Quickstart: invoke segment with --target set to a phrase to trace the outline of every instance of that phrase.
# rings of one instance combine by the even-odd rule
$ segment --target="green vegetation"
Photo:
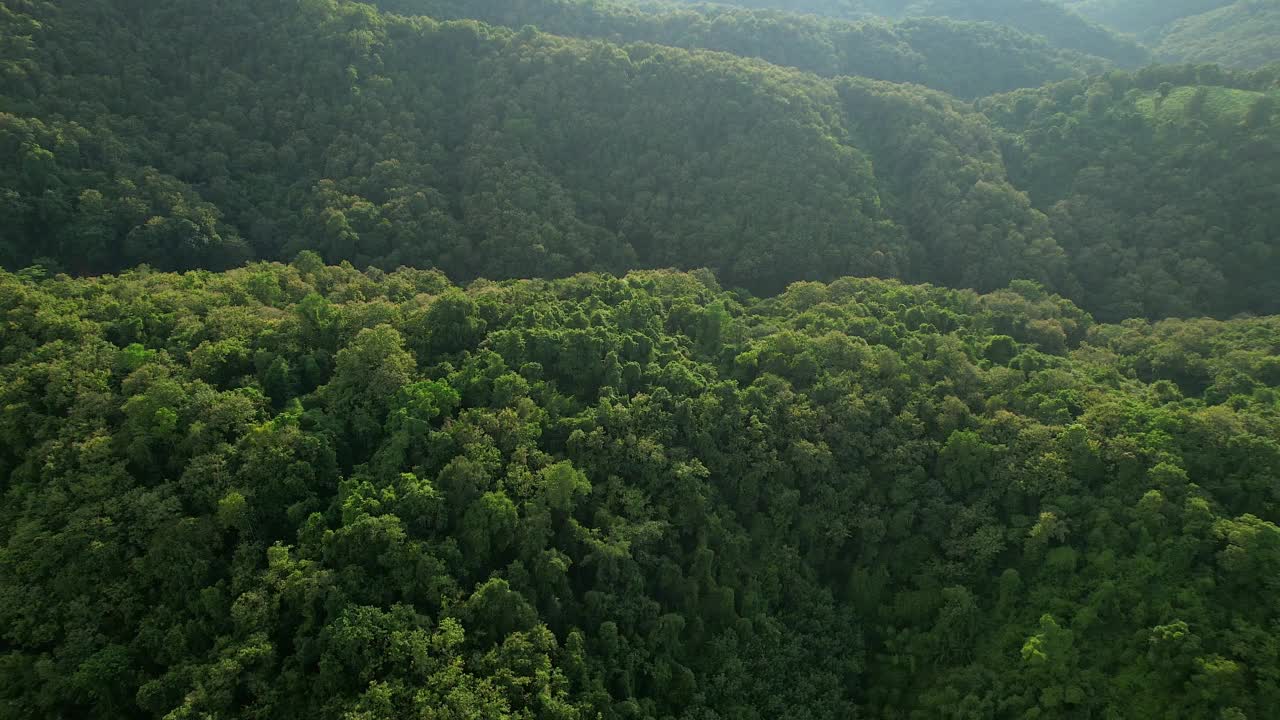
[[[982,103],[984,115],[937,92],[856,78],[822,78],[729,56],[644,44],[620,46],[476,24],[382,15],[369,6],[346,2],[308,3],[305,11],[239,1],[109,9],[97,3],[30,4],[1,18],[10,37],[0,108],[0,265],[95,274],[147,263],[160,269],[228,268],[252,258],[285,259],[306,248],[359,267],[436,267],[457,279],[543,276],[647,267],[712,268],[725,284],[769,295],[796,280],[871,274],[989,291],[1021,278],[1040,282],[1104,317],[1279,312],[1276,204],[1259,200],[1273,188],[1280,123],[1260,96],[1237,126],[1206,128],[1204,121],[1225,86],[1268,93],[1275,74],[1235,75],[1211,68],[1155,71],[1074,81]],[[1205,102],[1170,102],[1186,116],[1157,124],[1141,108],[1164,76],[1177,87],[1204,87]],[[1098,198],[1099,208],[1060,203],[1075,196]],[[1133,182],[1134,172],[1160,186]],[[91,31],[102,43],[80,42]]]
[[[313,3],[306,12],[245,1],[224,4],[180,3],[114,15],[106,32],[139,40],[135,52],[121,45],[118,57],[78,58],[70,75],[54,75],[58,53],[96,50],[73,41],[93,19],[91,3],[41,6],[33,72],[12,87],[8,106],[35,117],[5,116],[9,147],[30,149],[3,156],[17,237],[10,240],[8,264],[20,267],[47,254],[51,266],[93,273],[145,262],[164,268],[237,265],[246,246],[258,257],[282,257],[307,249],[356,264],[436,266],[455,276],[563,275],[577,270],[670,264],[718,267],[735,283],[767,288],[827,267],[860,274],[898,273],[900,231],[881,211],[870,166],[848,139],[834,88],[814,78],[732,58],[649,46],[626,48],[477,25],[379,16],[369,5]],[[92,215],[94,191],[133,215],[103,223]],[[123,86],[97,73],[103,64],[127,67],[137,81]],[[192,244],[190,252],[172,253],[175,241]],[[41,86],[69,87],[66,93],[41,92]]]
[[[841,18],[862,18],[879,15],[886,16],[895,15],[903,3],[903,0],[730,0],[722,4],[758,9],[774,9],[796,14],[811,14]],[[703,4],[706,0],[677,0],[687,4]]]
[[[882,20],[855,22],[761,10],[746,10],[723,5],[600,2],[584,3],[577,0],[532,0],[514,4],[506,0],[378,0],[378,7],[408,15],[421,14],[440,19],[474,19],[519,30],[528,25],[553,34],[604,39],[615,42],[649,42],[668,46],[728,52],[827,76],[847,75],[921,84],[963,97],[977,97],[1103,71],[1110,63],[1100,58],[1051,47],[1045,40],[1002,26],[937,18],[916,18],[890,24]]]
[[[1274,0],[1116,0],[1088,0],[1084,2],[1066,2],[1067,6],[1106,25],[1137,35],[1152,48],[1154,57],[1161,62],[1215,63],[1242,68],[1257,68],[1280,60],[1276,39],[1280,34],[1280,8]]]
[[[1048,0],[923,0],[908,5],[905,10],[908,14],[945,16],[959,19],[989,21],[1008,25],[1025,32],[1045,37],[1054,46],[1078,51],[1106,58],[1122,66],[1134,66],[1142,64],[1149,58],[1149,53],[1133,40],[1119,35]]]
[[[1165,26],[1177,20],[1203,14],[1232,4],[1233,0],[1065,0],[1063,4],[1096,21],[1123,31],[1146,37],[1156,33]]]
[[[1247,122],[1251,110],[1256,106],[1266,106],[1273,102],[1275,94],[1233,88],[1206,86],[1183,86],[1164,90],[1159,89],[1137,94],[1135,106],[1154,125],[1183,123],[1194,113],[1197,119],[1214,128],[1227,128]]]
[[[1052,241],[1044,237],[1044,221],[1004,179],[994,140],[971,111],[940,95],[855,78],[832,82],[718,54],[697,54],[649,45],[623,48],[476,25],[379,16],[360,4],[329,5],[314,15],[279,13],[243,5],[165,7],[136,22],[191,57],[189,68],[157,46],[121,58],[154,82],[99,89],[102,76],[40,77],[14,93],[32,92],[11,104],[37,116],[7,118],[11,147],[31,149],[39,164],[11,154],[11,267],[37,262],[78,272],[112,271],[143,261],[165,269],[234,265],[249,251],[270,259],[314,248],[329,260],[392,268],[402,264],[439,268],[456,277],[556,276],[576,271],[644,266],[713,267],[727,283],[770,293],[797,279],[829,279],[848,274],[934,279],[965,271],[974,287],[991,290],[1019,277],[1055,282]],[[899,154],[902,176],[881,180],[867,157],[871,142],[909,143]],[[950,227],[947,252],[958,258],[998,252],[999,261],[959,268],[927,252],[934,226]],[[57,49],[56,28],[79,32],[68,16],[53,16],[38,46]],[[968,175],[967,185],[916,174],[924,163]],[[940,191],[913,203],[891,196],[889,183],[902,194],[933,184]],[[133,215],[103,219],[94,214],[98,196]],[[153,178],[169,192],[135,198],[150,186],[117,177]],[[58,96],[35,91],[39,83],[63,83],[77,91]],[[162,133],[175,125],[195,132]],[[136,148],[132,154],[98,148]]]
[[[1280,312],[1274,298],[1280,290],[1275,224],[1269,216],[1276,204],[1268,200],[1280,185],[1280,149],[1274,72],[1252,76],[1228,74],[1214,66],[1149,68],[1135,75],[1114,73],[1086,84],[1070,82],[1034,91],[1024,91],[983,101],[983,113],[1010,132],[1005,155],[1013,183],[1028,190],[1035,205],[1048,212],[1054,236],[1071,262],[1072,275],[1083,285],[1079,293],[1102,318],[1189,316],[1206,311],[1225,314],[1228,308],[1248,308],[1265,313]]]
[[[1280,35],[1280,5],[1273,0],[1241,0],[1231,5],[1210,12],[1180,20],[1163,31],[1156,49],[1157,57],[1168,62],[1183,61],[1199,63],[1216,63],[1240,67],[1257,67],[1280,60],[1280,44],[1275,41]]]
[[[975,716],[1263,717],[1280,699],[1276,678],[1280,521],[1280,325],[1273,319],[1096,325],[1076,307],[1025,282],[989,295],[867,280],[799,284],[763,302],[721,292],[707,274],[648,273],[453,286],[435,271],[358,272],[305,255],[295,263],[172,276],[145,271],[85,280],[0,276],[0,473],[6,478],[0,541],[0,699],[7,717],[885,718]]]
[[[768,8],[842,18],[859,18],[871,15],[948,17],[954,19],[990,22],[1008,26],[1022,32],[1045,37],[1055,47],[1077,51],[1105,58],[1123,66],[1142,64],[1148,57],[1147,51],[1131,39],[1119,35],[1049,0],[866,0],[860,3],[841,0],[732,0],[730,4],[758,8]],[[702,0],[687,0],[696,3]]]
[[[1280,64],[1247,71],[1200,64],[1111,70],[1146,58],[1141,47],[1049,2],[741,2],[744,7],[607,0],[288,0],[14,0],[0,5],[0,720],[311,720],[935,720],[1085,718],[1265,720],[1280,699]],[[1198,17],[1171,26],[1204,39],[1204,56],[1248,65],[1274,48]]]

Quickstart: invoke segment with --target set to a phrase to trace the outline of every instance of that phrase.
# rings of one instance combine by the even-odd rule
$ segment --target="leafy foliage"
[[[1021,32],[1046,38],[1055,47],[1074,50],[1105,58],[1123,66],[1139,65],[1147,58],[1147,51],[1136,42],[1064,8],[1062,4],[1047,0],[732,0],[731,4],[759,8],[770,8],[842,18],[857,18],[878,15],[896,17],[946,17],[961,20],[988,22],[1008,26]]]
[[[1106,25],[1115,27],[1123,31],[1147,36],[1177,20],[1207,13],[1232,4],[1233,0],[1065,0],[1064,4],[1082,14]]]
[[[297,14],[249,3],[142,9],[138,18],[118,14],[116,31],[154,44],[115,61],[141,64],[130,73],[150,80],[117,90],[99,75],[46,75],[40,82],[66,84],[76,92],[17,96],[10,105],[39,116],[80,118],[60,122],[72,129],[89,126],[83,142],[66,141],[39,119],[13,115],[10,144],[35,156],[12,155],[8,265],[33,263],[84,273],[111,271],[144,261],[158,267],[218,267],[240,263],[245,245],[210,240],[243,237],[258,256],[275,257],[315,248],[325,259],[391,268],[401,264],[439,268],[458,277],[558,276],[581,270],[654,266],[713,267],[730,283],[768,292],[799,278],[830,279],[846,273],[933,279],[931,260],[902,236],[915,219],[904,204],[888,197],[850,126],[864,109],[847,110],[833,82],[719,55],[697,54],[650,45],[620,47],[475,25],[377,15],[368,5],[330,3]],[[110,195],[133,161],[96,150],[94,132],[160,167],[151,173],[171,189],[159,197],[182,213],[173,220],[139,203],[132,215],[95,226],[101,208],[135,207]],[[959,230],[977,255],[990,242],[1011,244],[1007,263],[991,268],[992,289],[1022,274],[1036,218],[1016,215],[998,224]],[[39,47],[59,48],[59,32],[75,32],[89,10],[72,5],[39,8],[51,16]],[[983,159],[995,204],[1019,203],[997,166]],[[175,126],[198,128],[180,135],[157,131]],[[72,68],[97,68],[87,58]]]
[[[1163,30],[1156,51],[1161,60],[1220,64],[1241,67],[1257,67],[1280,61],[1280,50],[1275,40],[1280,31],[1280,5],[1262,0],[1241,0],[1235,3],[1213,11],[1180,20]]]
[[[1048,1],[742,0],[743,7],[605,0],[174,2],[21,0],[0,4],[0,266],[0,314],[0,718],[686,720],[1004,718],[1265,718],[1280,701],[1280,252],[1280,65],[1249,72],[1194,65],[1103,72],[1145,59],[1144,49]],[[1205,38],[1196,56],[1261,62],[1231,8],[1175,23],[1172,36]],[[1177,1],[1169,19],[1212,8]],[[1069,5],[1098,14],[1121,9],[1092,1]]]
[[[1119,35],[1103,26],[1089,21],[1049,0],[921,0],[907,6],[906,11],[911,14],[943,16],[966,20],[978,20],[1006,24],[1024,32],[1045,37],[1054,46],[1103,57],[1126,67],[1141,65],[1148,59],[1148,51],[1133,40]]]
[[[324,267],[309,253],[290,266],[257,264],[236,271],[39,280],[0,273],[0,549],[0,697],[6,717],[277,717],[761,718],[948,717],[957,712],[1027,716],[1262,717],[1280,698],[1275,676],[1280,494],[1280,327],[1274,319],[1098,325],[1071,304],[1026,281],[988,295],[873,280],[800,283],[765,301],[722,292],[708,275],[655,272],[452,286],[438,272]]]
[[[378,0],[378,6],[395,12],[426,15],[441,19],[474,19],[519,30],[528,24],[554,34],[605,39],[615,42],[649,42],[670,46],[728,52],[827,76],[847,75],[921,84],[964,97],[976,97],[1107,70],[1110,63],[1102,58],[1051,46],[1048,41],[1005,26],[937,17],[908,19],[892,23],[880,18],[860,21],[704,4],[591,2],[572,0],[529,0],[518,4],[499,0]]]
[[[6,55],[0,106],[0,265],[84,274],[115,272],[144,262],[159,269],[224,268],[316,249],[327,261],[379,267],[436,267],[457,278],[557,277],[580,271],[711,267],[726,284],[771,294],[793,281],[869,275],[993,290],[1015,279],[1034,279],[1107,318],[1276,311],[1276,210],[1269,198],[1278,132],[1272,105],[1274,71],[1239,76],[1210,68],[1166,68],[1077,80],[981,102],[982,113],[934,91],[846,77],[824,78],[719,54],[645,44],[621,46],[476,24],[387,15],[358,3],[327,1],[290,8],[237,1],[148,6],[79,2],[29,3],[5,9]],[[893,31],[945,50],[936,66],[964,66],[969,51],[957,47],[943,21],[908,20]],[[729,13],[703,30],[731,29],[741,16]],[[705,22],[702,9],[679,17]]]
[[[1134,74],[1113,73],[1086,84],[1071,83],[984,100],[983,113],[1012,132],[1004,154],[1014,183],[1028,190],[1034,204],[1048,213],[1054,236],[1071,262],[1074,277],[1084,286],[1078,296],[1094,298],[1090,305],[1102,318],[1187,316],[1199,313],[1226,314],[1247,310],[1263,313],[1280,312],[1276,301],[1280,268],[1271,198],[1280,183],[1280,131],[1274,70],[1251,75],[1230,73],[1215,67],[1152,67]]]

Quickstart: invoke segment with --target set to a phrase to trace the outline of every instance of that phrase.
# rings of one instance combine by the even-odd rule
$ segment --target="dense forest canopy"
[[[1210,62],[1239,67],[1257,67],[1280,61],[1280,48],[1275,40],[1280,34],[1280,4],[1272,0],[1242,0],[1224,8],[1180,20],[1168,26],[1161,33],[1155,50],[1161,59],[1168,61]]]
[[[1023,31],[1043,36],[1056,46],[1102,56],[1127,67],[1140,64],[1148,59],[1148,52],[1132,39],[1120,35],[1061,7],[1049,0],[924,0],[907,5],[905,12],[916,15],[933,15],[1006,24]]]
[[[1280,566],[1280,326],[1275,319],[1096,324],[1081,310],[1027,282],[988,295],[872,280],[800,283],[774,299],[754,300],[719,290],[709,274],[644,273],[455,286],[432,271],[359,272],[305,255],[293,264],[175,275],[143,271],[86,281],[0,274],[0,472],[6,478],[0,580],[0,700],[8,717],[675,718],[1139,717],[1262,718],[1276,705]]]
[[[1110,318],[1179,316],[1244,309],[1275,314],[1280,306],[1268,299],[1280,291],[1280,234],[1271,215],[1280,196],[1280,118],[1275,71],[1248,79],[1223,73],[1218,67],[1151,67],[1134,75],[1114,74],[1085,83],[1068,83],[983,100],[983,111],[995,124],[1016,133],[1008,138],[1005,156],[1011,179],[1048,213],[1056,240],[1072,261],[1073,275],[1083,286],[1079,294],[1101,315]]]
[[[1280,80],[1273,3],[1001,0],[744,0],[720,4],[658,0],[170,0],[6,0],[0,12],[0,719],[543,720],[963,720],[1077,718],[1266,720],[1280,703]]]
[[[1126,32],[1148,37],[1174,21],[1207,13],[1233,4],[1233,0],[1062,0],[1063,5],[1099,22]]]
[[[1280,61],[1280,52],[1276,40],[1280,27],[1280,4],[1272,0],[1086,0],[1082,2],[1065,2],[1066,6],[1107,25],[1135,35],[1153,50],[1154,59],[1164,62],[1218,63],[1226,66],[1252,68]]]
[[[1163,62],[1211,62],[1250,69],[1277,60],[1275,37],[1275,0],[1036,0],[724,0],[732,6],[807,14],[846,19],[931,17],[991,23],[1043,40],[1055,48],[1101,57],[1124,68],[1140,65],[1154,58]],[[598,0],[551,0],[563,6],[598,7]],[[442,4],[449,0],[389,0],[402,4]],[[684,0],[688,4],[699,5],[702,0]]]
[[[554,34],[597,38],[618,42],[649,42],[671,46],[722,51],[828,76],[847,75],[921,84],[964,97],[975,97],[1101,72],[1112,64],[1099,57],[1053,47],[1048,40],[1006,26],[936,17],[908,19],[890,23],[881,18],[859,22],[721,5],[664,3],[586,2],[579,0],[528,0],[516,4],[503,0],[377,0],[380,8],[408,15],[426,15],[440,19],[474,19],[519,30],[528,24]]]
[[[1105,318],[1278,311],[1278,204],[1256,201],[1274,191],[1280,151],[1274,69],[1248,75],[1211,68],[1173,68],[1076,80],[972,108],[931,90],[846,77],[824,78],[726,55],[644,44],[621,46],[459,21],[385,15],[350,2],[265,5],[245,1],[106,6],[81,0],[57,5],[32,2],[2,17],[12,38],[3,84],[0,264],[17,269],[33,263],[77,273],[113,272],[141,262],[163,269],[232,267],[250,258],[287,258],[311,248],[331,262],[440,268],[453,278],[559,276],[578,271],[652,267],[713,268],[726,284],[769,294],[796,280],[872,274],[990,291],[1015,279],[1035,279]],[[1097,212],[1072,198],[1094,198],[1110,215],[1099,234]],[[1146,222],[1157,211],[1171,232]],[[89,27],[104,40],[84,44]],[[1243,239],[1228,249],[1214,237]]]
[[[1141,63],[1147,59],[1147,52],[1137,43],[1081,16],[1050,0],[867,0],[863,3],[842,0],[725,0],[730,4],[748,7],[781,9],[834,17],[853,18],[882,15],[893,17],[917,16],[946,17],[965,20],[999,23],[1026,33],[1042,36],[1055,46],[1103,57],[1125,66]]]

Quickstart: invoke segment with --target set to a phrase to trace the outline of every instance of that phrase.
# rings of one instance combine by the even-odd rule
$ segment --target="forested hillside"
[[[1083,17],[1050,0],[726,0],[729,4],[758,8],[768,8],[846,18],[857,18],[880,15],[893,17],[922,16],[942,17],[996,23],[1027,33],[1044,37],[1055,46],[1103,57],[1124,66],[1139,64],[1148,58],[1148,54],[1139,44]],[[685,0],[696,3],[703,0]]]
[[[1272,0],[1087,0],[1083,2],[1065,2],[1066,6],[1111,27],[1134,34],[1151,48],[1156,59],[1161,62],[1219,63],[1226,66],[1253,68],[1280,61],[1276,40],[1280,27],[1280,4]]]
[[[903,0],[732,0],[721,4],[740,7],[764,9],[775,9],[797,14],[812,14],[831,17],[858,18],[896,15]],[[700,4],[707,0],[675,0],[688,4]]]
[[[947,252],[975,256],[998,250],[998,261],[973,267],[975,284],[989,290],[1019,276],[1057,282],[1052,241],[1043,236],[1044,221],[1004,179],[994,139],[969,110],[940,95],[850,79],[833,82],[719,54],[696,54],[654,46],[620,47],[476,25],[381,17],[362,4],[329,4],[308,13],[276,13],[247,2],[216,6],[198,3],[150,8],[142,18],[119,17],[121,34],[156,27],[157,47],[75,61],[95,74],[28,75],[10,106],[27,112],[6,118],[13,168],[9,212],[19,233],[9,254],[18,267],[48,254],[63,269],[96,273],[144,261],[163,268],[235,265],[246,253],[279,258],[313,247],[331,261],[439,267],[453,277],[559,275],[579,270],[648,266],[713,267],[730,283],[770,292],[798,279],[858,274],[932,279],[934,272],[957,272],[926,251],[923,229],[945,221],[956,230]],[[907,132],[949,154],[926,158],[917,142],[912,157],[968,178],[881,179],[868,159],[871,143]],[[50,8],[37,48],[90,49],[49,35],[81,32],[69,9]],[[890,182],[906,190],[932,181],[942,192],[919,207],[892,198]],[[97,69],[122,65],[151,82],[120,85]]]
[[[1211,62],[1240,67],[1256,67],[1280,61],[1280,44],[1275,39],[1280,36],[1280,3],[1273,0],[1242,0],[1223,8],[1177,21],[1163,30],[1156,48],[1158,56],[1165,61]]]
[[[921,84],[964,97],[976,97],[1104,71],[1111,64],[1101,58],[1051,46],[1047,40],[1003,26],[938,18],[914,18],[892,23],[881,20],[858,22],[720,5],[649,2],[582,2],[578,0],[526,0],[517,4],[501,0],[377,0],[378,7],[408,15],[426,15],[439,19],[474,19],[519,30],[529,24],[552,34],[605,39],[615,42],[650,42],[669,46],[722,51],[828,76],[846,75]]]
[[[1275,705],[1280,554],[1280,325],[1272,319],[1095,325],[1083,311],[1027,282],[988,295],[872,280],[796,284],[778,298],[758,301],[721,291],[709,274],[651,273],[453,286],[436,271],[357,272],[305,254],[293,264],[171,275],[144,271],[83,281],[0,274],[0,531],[0,714],[16,718],[822,718],[995,717],[1264,718]]]
[[[844,720],[1109,719],[1268,720],[1280,705],[1280,116],[1280,63],[1245,71],[1204,64],[1142,66],[1148,51],[1120,30],[1186,47],[1180,57],[1256,66],[1275,56],[1267,5],[1215,3],[742,0],[731,5],[623,0],[168,0],[9,0],[0,4],[0,720]]]
[[[796,14],[815,14],[822,17],[863,20],[875,18],[949,20],[965,22],[965,28],[950,28],[959,43],[984,35],[973,24],[995,26],[1017,38],[1038,39],[1066,54],[1055,58],[1059,63],[1082,67],[1089,58],[1101,58],[1123,68],[1136,68],[1154,59],[1160,62],[1218,63],[1233,67],[1254,68],[1280,60],[1277,48],[1276,0],[1009,0],[725,0],[734,6]],[[500,3],[511,9],[551,3],[564,7],[599,8],[602,3],[579,0],[538,0],[532,3]],[[473,5],[445,0],[385,0],[400,5]],[[1005,53],[1021,52],[1031,59],[1036,55],[1006,42],[1001,47]],[[652,8],[659,5],[641,0],[632,0],[631,7]],[[950,67],[957,73],[976,62],[972,59]],[[705,7],[700,0],[685,0],[686,6]],[[932,85],[950,91],[950,87]]]
[[[13,106],[36,117],[8,117],[12,147],[31,149],[13,155],[17,213],[28,212],[16,249],[19,259],[46,252],[71,270],[94,272],[144,261],[164,267],[234,265],[244,245],[261,257],[287,256],[307,247],[358,264],[437,266],[455,276],[561,275],[576,270],[650,264],[718,267],[736,282],[761,285],[815,272],[820,263],[861,274],[900,273],[900,230],[881,212],[871,167],[849,140],[833,87],[814,78],[720,55],[700,55],[653,46],[620,47],[476,25],[383,17],[364,4],[324,3],[298,8],[238,2],[216,5],[192,2],[147,7],[135,15],[115,15],[122,53],[76,58],[70,75],[38,74],[57,65],[56,53],[99,50],[74,41],[93,19],[90,5],[47,7],[36,44],[37,70],[15,87]],[[97,190],[116,214],[140,205],[133,217],[86,223],[85,191]],[[178,188],[155,199],[145,196],[151,175]],[[98,72],[103,66],[147,80],[126,85]],[[60,200],[61,218],[38,205],[52,194]],[[189,254],[172,253],[173,241],[189,238]],[[124,38],[151,42],[129,53]],[[138,175],[126,188],[119,176]],[[86,238],[85,223],[101,234]]]
[[[1124,66],[1134,66],[1144,63],[1149,57],[1149,53],[1137,43],[1063,8],[1049,0],[922,0],[907,5],[904,10],[907,14],[944,16],[968,20],[978,20],[1005,24],[1025,32],[1043,36],[1055,46],[1104,57]]]
[[[997,124],[1012,131],[1004,156],[1015,184],[1029,192],[1036,206],[1048,212],[1054,236],[1072,262],[1073,275],[1082,285],[1081,293],[1103,317],[1192,315],[1205,311],[1222,314],[1244,307],[1271,314],[1280,311],[1274,299],[1280,290],[1280,246],[1273,214],[1280,185],[1276,71],[1256,76],[1229,75],[1213,66],[1151,68],[1135,75],[1113,74],[1086,84],[1068,83],[983,101],[982,111]]]
[[[1129,33],[1147,37],[1174,21],[1213,11],[1232,4],[1233,0],[1063,0],[1062,4],[1096,21]]]
[[[357,3],[103,5],[84,0],[4,10],[7,43],[0,122],[0,265],[94,274],[146,263],[162,269],[233,267],[249,258],[287,258],[306,248],[356,265],[437,267],[453,278],[559,276],[578,271],[650,267],[713,268],[726,284],[769,294],[796,280],[871,275],[990,290],[1016,279],[1036,279],[1105,318],[1279,311],[1278,205],[1273,203],[1280,123],[1274,111],[1275,71],[1235,75],[1212,68],[1152,71],[1056,85],[982,103],[984,115],[938,92],[854,78],[828,79],[726,55],[644,44],[621,46],[463,22],[389,16]],[[1095,197],[1097,208],[1069,201]]]

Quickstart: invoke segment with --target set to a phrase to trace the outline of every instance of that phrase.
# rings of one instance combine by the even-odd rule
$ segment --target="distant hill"
[[[1280,60],[1280,3],[1275,0],[1242,0],[1231,5],[1202,14],[1180,19],[1163,30],[1155,49],[1158,59],[1167,62],[1217,63],[1239,67],[1257,67]]]
[[[517,30],[529,24],[549,33],[626,43],[647,42],[678,47],[722,51],[828,76],[847,75],[920,84],[969,98],[1100,72],[1111,66],[1108,60],[1052,46],[1047,40],[1004,26],[939,18],[915,18],[893,23],[882,20],[854,21],[788,13],[777,10],[751,10],[722,5],[645,2],[581,2],[577,0],[525,0],[516,4],[505,0],[377,0],[378,6],[397,13],[426,15],[440,19],[473,19]]]
[[[1187,315],[1208,308],[1280,308],[1272,298],[1280,294],[1280,237],[1276,233],[1276,195],[1280,190],[1280,100],[1275,71],[1250,77],[1230,74],[1213,65],[1199,68],[1152,67],[1134,75],[1114,74],[1084,84],[1072,81],[1038,90],[1021,91],[983,101],[980,109],[998,125],[1011,132],[1003,154],[1013,183],[1029,192],[1035,206],[1049,214],[1054,236],[1072,262],[1073,275],[1082,283],[1081,294],[1106,309],[1102,316],[1116,319],[1130,314]]]
[[[937,15],[959,19],[995,22],[1008,25],[1024,32],[1044,36],[1053,46],[1103,57],[1125,67],[1135,67],[1149,61],[1149,52],[1132,39],[1120,35],[1048,0],[920,0],[905,6],[904,12],[913,15]]]
[[[1062,4],[1095,21],[1118,30],[1146,37],[1157,35],[1162,28],[1176,20],[1212,11],[1232,4],[1232,0],[1065,0]]]
[[[101,273],[144,262],[163,268],[224,267],[251,258],[288,258],[305,249],[362,266],[435,266],[458,278],[552,276],[636,267],[714,267],[726,282],[765,293],[794,281],[857,274],[929,279],[942,270],[988,290],[1021,276],[1059,283],[1043,220],[1005,180],[993,136],[976,114],[948,97],[916,87],[823,78],[727,55],[648,45],[619,46],[461,22],[379,15],[371,6],[345,2],[308,6],[306,13],[242,0],[211,6],[193,1],[101,15],[101,4],[85,1],[36,6],[29,16],[10,16],[11,31],[33,37],[22,58],[3,75],[0,168],[5,233],[0,264],[21,267],[33,261],[78,273]],[[959,259],[998,249],[1000,262],[946,263],[923,248],[933,225],[948,227],[946,253]],[[918,204],[892,198],[914,185],[886,175],[893,167],[939,189]],[[876,142],[901,143],[898,164],[879,172],[870,160]],[[961,173],[959,184],[928,174]],[[81,42],[93,26],[100,43]]]
[[[1277,311],[1280,211],[1274,203],[1279,129],[1273,113],[1274,73],[1240,74],[1212,68],[1161,68],[1076,79],[983,100],[977,109],[938,91],[861,77],[824,77],[725,53],[569,38],[481,23],[392,15],[352,2],[264,5],[238,0],[211,5],[188,0],[160,6],[70,0],[26,5],[0,15],[5,44],[0,83],[0,265],[92,275],[146,263],[162,269],[225,268],[252,259],[289,259],[304,249],[361,267],[434,266],[459,279],[527,277],[657,267],[712,268],[727,285],[767,294],[796,281],[870,275],[988,290],[1027,278],[1072,298],[1103,318]],[[938,46],[940,63],[963,65],[973,50],[948,39],[946,21],[908,20],[893,30],[923,46]]]
[[[940,16],[966,20],[995,22],[1027,33],[1044,36],[1053,46],[1099,56],[1123,66],[1136,66],[1150,59],[1145,49],[1131,39],[1123,37],[1049,0],[867,0],[863,2],[852,2],[845,0],[725,0],[732,5],[760,8],[768,8],[846,18],[863,18],[875,15],[896,17],[915,16]]]

